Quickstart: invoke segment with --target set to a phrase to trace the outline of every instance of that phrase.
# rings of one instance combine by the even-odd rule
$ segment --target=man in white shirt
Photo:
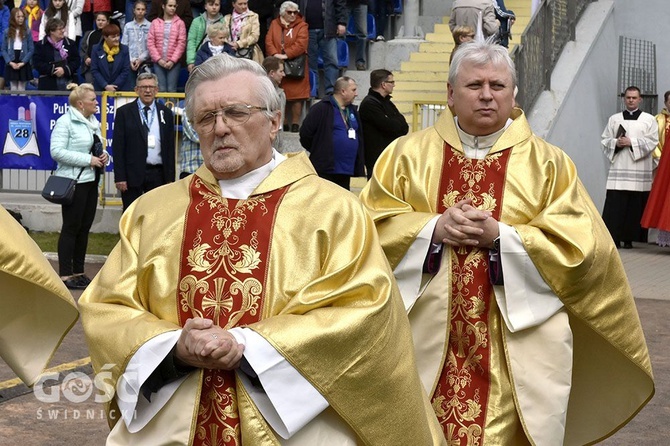
[[[602,135],[602,148],[610,164],[607,182],[607,190],[603,213],[603,219],[608,228],[617,248],[631,249],[633,241],[647,242],[646,230],[641,229],[640,223],[652,185],[654,164],[653,153],[658,143],[658,125],[654,116],[639,109],[642,99],[639,87],[631,86],[624,91],[625,110],[610,117]]]

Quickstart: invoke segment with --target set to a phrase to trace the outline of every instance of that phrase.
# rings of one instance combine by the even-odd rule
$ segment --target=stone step
[[[444,18],[446,19],[443,19],[443,23],[439,23],[434,26],[434,28],[433,32],[439,34],[447,34],[451,35],[451,31],[448,24],[448,18]]]
[[[449,69],[448,63],[444,62],[419,62],[407,61],[401,63],[401,70],[409,72],[426,72],[447,73]]]
[[[405,72],[399,71],[394,73],[394,79],[397,83],[405,81],[424,82],[439,82],[441,81],[446,83],[447,79],[448,72]]]
[[[451,54],[451,51],[447,52],[439,53],[411,53],[409,61],[412,62],[440,62],[449,63],[449,59]]]
[[[453,44],[453,40],[452,36],[450,32],[446,33],[438,33],[432,32],[426,34],[425,39],[426,41],[434,43],[449,43]]]
[[[443,53],[445,52],[450,53],[453,49],[454,45],[451,39],[447,42],[422,42],[419,46],[419,52],[439,53]]]
[[[442,23],[438,23],[434,25],[433,33],[438,34],[447,34],[451,36],[451,31],[449,27],[449,17],[445,17],[442,19]],[[512,28],[513,32],[516,30],[524,30],[530,21],[531,18],[528,10],[528,15],[517,15],[515,23]]]
[[[431,92],[411,91],[402,91],[394,92],[393,97],[394,103],[403,101],[407,101],[411,103],[413,101],[422,101],[426,102],[438,100],[446,100],[446,87],[442,92],[429,91]]]
[[[446,92],[447,84],[446,80],[443,80],[435,82],[429,82],[425,81],[417,82],[404,81],[400,82],[396,80],[393,96],[395,98],[398,92],[409,92],[413,91],[424,92],[428,92],[441,91]]]
[[[516,15],[524,14],[529,15],[531,10],[532,2],[528,0],[506,0],[505,4],[508,10],[513,10]]]

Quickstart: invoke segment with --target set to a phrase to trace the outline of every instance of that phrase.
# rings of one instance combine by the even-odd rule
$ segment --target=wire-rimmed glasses
[[[247,122],[254,111],[266,110],[265,107],[243,104],[234,104],[218,110],[208,112],[196,119],[197,132],[202,134],[211,133],[215,128],[218,116],[220,116],[228,127],[232,127],[241,125]]]

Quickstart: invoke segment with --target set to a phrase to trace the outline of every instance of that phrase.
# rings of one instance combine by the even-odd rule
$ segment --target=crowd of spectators
[[[289,115],[284,124],[290,129],[298,125],[305,101],[310,97],[309,69],[317,70],[317,57],[324,61],[325,84],[321,91],[331,94],[334,81],[339,75],[335,39],[345,37],[350,16],[354,13],[357,41],[356,68],[366,69],[365,47],[367,39],[365,18],[368,12],[368,0],[301,0],[294,3],[275,0],[115,0],[0,0],[0,38],[2,42],[2,58],[0,62],[0,89],[5,89],[5,81],[12,90],[38,89],[43,90],[65,90],[83,82],[92,83],[98,91],[132,91],[141,72],[153,72],[158,76],[161,92],[176,92],[196,65],[221,52],[262,62],[266,56],[284,59],[310,55],[303,79],[292,78],[285,80]],[[372,12],[380,23],[384,23],[391,4],[389,0],[381,0]],[[384,40],[383,29],[379,29],[373,40]]]

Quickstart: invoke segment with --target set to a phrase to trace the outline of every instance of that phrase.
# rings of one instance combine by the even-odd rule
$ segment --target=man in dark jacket
[[[310,152],[310,160],[319,176],[335,183],[348,190],[350,189],[350,177],[355,176],[364,176],[364,144],[361,135],[361,123],[355,106],[352,104],[357,95],[357,83],[349,77],[340,77],[335,83],[333,94],[311,107],[300,128],[300,141],[303,147]]]
[[[345,35],[348,18],[348,12],[345,0],[298,0],[299,9],[308,25],[309,33],[308,56],[308,66],[314,70],[318,70],[318,54],[322,55],[324,66],[324,90],[326,94],[331,94],[336,80],[340,74],[337,62],[337,38]]]
[[[387,145],[395,139],[408,133],[409,127],[404,116],[398,110],[391,100],[391,95],[395,85],[393,74],[385,69],[377,69],[370,73],[370,88],[368,94],[360,104],[360,117],[363,124],[363,139],[365,147],[365,162],[368,180],[371,176],[375,162]]]
[[[511,28],[516,19],[514,12],[512,10],[508,10],[505,6],[504,0],[494,0],[495,15],[500,23],[499,34],[499,42],[503,47],[508,47],[511,36]]]
[[[150,190],[175,180],[174,119],[171,110],[155,99],[158,92],[158,81],[154,73],[143,73],[138,76],[135,91],[139,98],[119,108],[116,113],[112,149],[114,163],[115,185],[121,193],[124,211],[141,195]]]

